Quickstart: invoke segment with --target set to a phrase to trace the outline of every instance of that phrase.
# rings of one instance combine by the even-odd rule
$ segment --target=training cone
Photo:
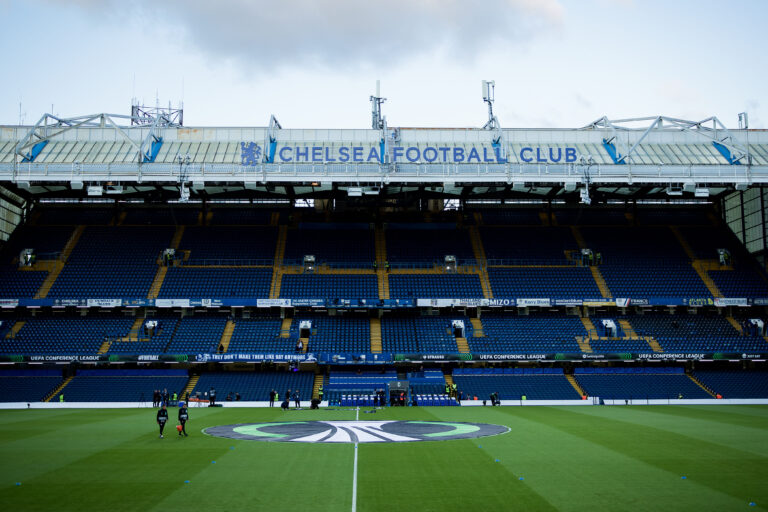
[[[181,425],[177,425],[176,428],[178,432],[181,432],[182,431],[182,427]]]

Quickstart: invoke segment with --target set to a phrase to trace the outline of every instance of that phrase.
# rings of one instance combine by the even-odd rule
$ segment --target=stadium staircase
[[[236,325],[234,321],[230,319],[228,319],[225,327],[222,333],[219,344],[222,348],[222,353],[226,353],[227,351]]]
[[[302,346],[303,348],[301,352],[302,353],[308,353],[309,337],[303,337],[299,339],[302,343]]]
[[[278,226],[280,213],[278,212],[272,212],[271,215],[270,219],[270,223],[269,225],[274,227]]]
[[[78,225],[67,242],[62,252],[60,260],[55,263],[53,267],[49,272],[35,296],[35,298],[46,298],[56,280],[60,274],[66,262],[77,244],[85,229],[86,225]]]
[[[168,267],[163,264],[161,260],[158,259],[158,268],[147,296],[148,299],[154,299],[158,297],[168,270]],[[182,238],[185,230],[185,225],[180,225],[176,227],[174,235],[171,240],[170,244],[170,248],[178,250]],[[184,258],[185,260],[189,258],[189,252],[184,252]]]
[[[390,299],[389,281],[385,266],[387,261],[386,242],[386,237],[384,231],[378,226],[375,227],[375,257],[377,264],[377,269],[378,291],[379,299]]]
[[[698,386],[712,397],[712,398],[716,398],[716,394],[696,378],[693,374],[687,373],[685,374]]]
[[[285,252],[286,241],[287,237],[287,225],[280,225],[278,231],[278,237],[273,266],[273,275],[270,290],[270,298],[275,299],[279,297],[283,272],[282,267],[282,263]]]
[[[136,318],[132,326],[127,335],[123,337],[115,340],[121,342],[136,342],[141,341],[139,333],[145,319],[140,317]],[[97,354],[103,354],[107,353],[111,345],[113,340],[105,340],[100,347],[97,352]]]
[[[741,334],[743,334],[742,328],[740,324],[731,316],[726,316],[726,320],[733,326],[735,330]]]
[[[128,212],[126,211],[124,211],[119,214],[117,219],[115,223],[115,225],[123,225]]]
[[[470,351],[467,340],[465,337],[457,337],[455,338],[459,354],[460,353],[469,353]]]
[[[584,353],[592,353],[593,350],[590,344],[590,334],[587,334],[587,336],[576,336],[576,342],[578,343],[580,350]],[[584,317],[580,318],[580,319],[587,333],[592,333],[596,332],[596,328],[590,318]]]
[[[481,320],[478,318],[471,318],[470,321],[473,328],[473,338],[481,337],[485,337],[484,330]]]
[[[619,319],[618,322],[622,330],[625,334],[624,339],[635,340],[642,339],[648,343],[650,348],[655,352],[660,353],[664,351],[656,339],[650,336],[642,336],[638,335],[627,319]]]
[[[288,338],[291,336],[290,331],[292,323],[292,318],[283,318],[281,325],[281,338]]]
[[[542,225],[546,226],[550,226],[551,225],[551,221],[550,217],[547,212],[542,211],[538,214],[541,221]]]
[[[63,389],[74,379],[74,376],[70,376],[65,379],[51,392],[43,399],[43,402],[50,402],[52,398],[60,394]]]
[[[321,374],[316,374],[314,377],[312,396],[312,398],[319,398],[319,390],[321,386],[322,388],[324,381],[324,376]]]
[[[635,225],[635,218],[633,213],[629,212],[625,212],[625,214],[624,215],[630,225]]]
[[[475,259],[478,263],[478,268],[477,272],[479,276],[482,290],[485,299],[493,298],[493,295],[487,271],[486,263],[486,255],[480,234],[477,226],[470,226],[469,231],[470,239]]]
[[[203,217],[204,213],[202,211],[198,213],[197,225],[200,226],[204,225]],[[210,213],[212,213],[211,211]]]
[[[612,295],[608,287],[602,274],[597,266],[591,265],[589,268],[592,274],[594,280],[603,298],[610,298]],[[571,226],[571,232],[580,249],[588,248],[586,242],[577,226]]]
[[[723,298],[722,293],[708,274],[708,270],[733,270],[733,266],[721,266],[718,260],[698,259],[695,253],[683,236],[677,226],[670,226],[670,229],[676,237],[687,256],[691,259],[691,265],[712,295],[716,298]]]
[[[482,225],[483,223],[483,221],[482,216],[480,212],[474,212],[473,216],[474,216],[476,226],[477,225]]]
[[[448,389],[453,389],[454,380],[453,379],[452,375],[448,373],[444,373],[444,378],[446,385],[450,388]]]
[[[15,337],[27,321],[17,321],[6,334],[4,338],[9,339],[15,338]]]
[[[154,299],[158,297],[161,288],[167,273],[168,267],[164,265],[160,265],[157,271],[147,296],[148,299]]]
[[[604,298],[608,298],[613,297],[608,287],[602,274],[597,266],[589,266],[590,270],[595,281],[603,297]]]
[[[200,377],[199,375],[192,375],[189,379],[184,389],[181,394],[184,398],[188,393],[191,397],[193,391],[196,386],[198,381],[199,381]]]
[[[210,226],[212,221],[213,213],[212,211],[208,211],[205,218],[205,224],[206,226]]]
[[[568,381],[571,385],[579,394],[579,396],[585,396],[586,394],[579,384],[578,383],[575,378],[572,374],[565,374],[565,376]]]
[[[382,336],[381,321],[379,317],[373,318],[373,316],[370,320],[370,347],[371,353],[382,353]]]

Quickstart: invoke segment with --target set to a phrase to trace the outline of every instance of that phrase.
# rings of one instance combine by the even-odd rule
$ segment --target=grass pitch
[[[357,511],[423,511],[654,510],[768,510],[768,406],[633,406],[629,407],[444,407],[394,408],[371,414],[360,413],[360,420],[420,420],[480,422],[507,425],[512,431],[502,435],[468,440],[359,445]],[[211,437],[200,432],[209,426],[237,423],[309,420],[355,420],[354,410],[284,411],[277,409],[190,409],[189,438],[178,438],[174,429],[176,410],[171,408],[165,439],[158,439],[154,409],[102,410],[34,410],[0,411],[0,499],[4,510],[215,511],[229,510],[352,511],[354,446],[245,441]]]

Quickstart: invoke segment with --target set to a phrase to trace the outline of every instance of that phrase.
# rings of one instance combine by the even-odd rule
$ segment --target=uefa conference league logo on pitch
[[[452,422],[424,421],[298,421],[267,423],[238,424],[210,427],[203,431],[208,435],[233,439],[275,442],[320,443],[386,443],[451,440],[477,438],[503,434],[509,431],[509,427],[493,424]]]

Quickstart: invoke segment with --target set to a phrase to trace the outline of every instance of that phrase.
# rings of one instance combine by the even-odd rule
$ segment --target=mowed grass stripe
[[[411,510],[444,512],[482,509],[486,511],[503,510],[549,511],[556,509],[546,498],[531,488],[504,464],[495,462],[495,456],[477,446],[489,441],[507,438],[509,434],[469,440],[404,443],[360,444],[358,511]],[[445,407],[424,408],[389,408],[376,414],[374,420],[483,421],[480,415]]]
[[[19,481],[24,481],[41,476],[52,470],[66,467],[99,451],[112,449],[130,439],[135,439],[147,429],[137,429],[137,423],[142,417],[136,410],[100,411],[89,410],[63,415],[50,415],[45,411],[22,411],[34,413],[34,419],[22,422],[4,423],[0,430],[0,457],[4,461],[0,467],[0,490]]]
[[[697,486],[646,463],[538,421],[532,421],[530,417],[538,419],[558,413],[551,408],[527,407],[523,408],[484,408],[478,409],[488,423],[507,423],[513,429],[508,435],[474,440],[483,449],[509,467],[512,472],[525,478],[524,483],[543,496],[559,510],[571,511],[618,510],[659,510],[665,507],[676,510],[703,510],[706,505],[714,503],[722,507],[742,506],[741,502],[714,490]],[[600,430],[599,418],[591,428]]]
[[[663,481],[682,489],[676,481],[686,475],[685,485],[698,486],[698,494],[689,501],[674,501],[667,505],[678,507],[687,505],[712,510],[722,510],[752,501],[764,504],[768,503],[768,492],[763,484],[768,472],[768,459],[754,455],[744,450],[736,450],[646,425],[640,425],[627,420],[593,416],[579,412],[579,408],[534,408],[524,416],[527,420],[536,422],[545,428],[553,428],[621,455],[644,463],[666,473]],[[607,486],[623,479],[622,473],[606,472],[604,480]],[[710,429],[719,430],[720,435],[729,435],[728,425],[711,422]],[[644,480],[636,480],[636,486],[647,488],[648,482]],[[651,486],[655,494],[659,484]],[[622,408],[611,408],[620,413]],[[507,413],[515,414],[513,409]],[[725,499],[726,495],[734,500]]]
[[[765,438],[768,433],[768,421],[732,412],[727,409],[702,411],[688,406],[644,406],[626,408],[622,411],[612,413],[617,414],[613,419],[629,421],[638,424],[722,446],[730,450],[736,450],[763,457],[768,457],[768,443]],[[603,415],[602,411],[589,411],[579,408],[576,412],[589,415]],[[717,423],[719,428],[712,428],[711,422]],[[737,418],[728,419],[732,415]],[[723,435],[724,428],[727,434]]]

